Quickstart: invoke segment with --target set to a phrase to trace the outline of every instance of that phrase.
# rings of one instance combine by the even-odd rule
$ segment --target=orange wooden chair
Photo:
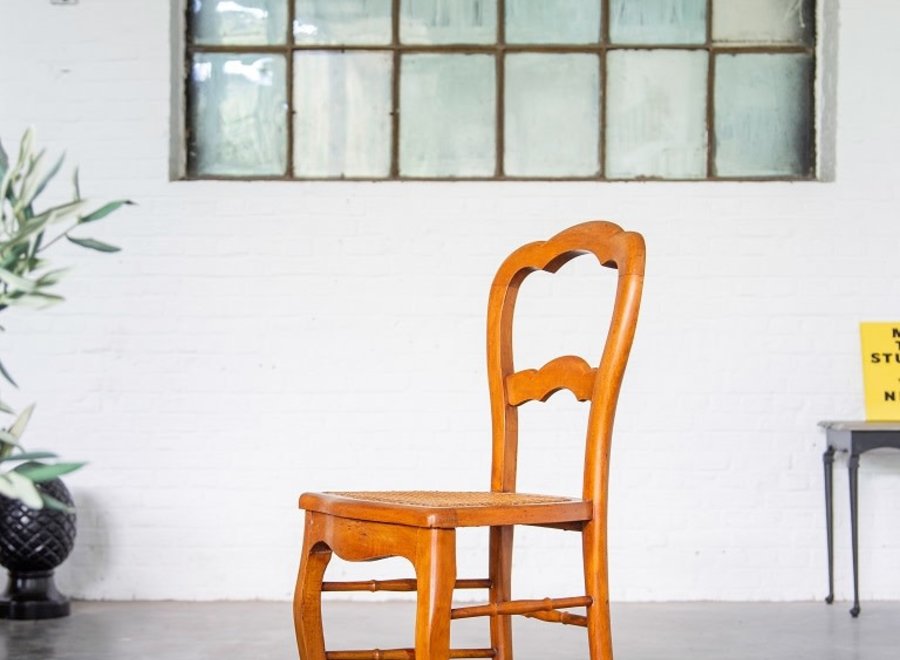
[[[635,330],[642,290],[645,250],[642,236],[601,220],[576,225],[543,242],[530,243],[513,252],[502,264],[491,286],[488,313],[488,366],[493,438],[491,491],[479,492],[348,492],[304,493],[299,506],[306,511],[305,534],[294,602],[294,617],[301,660],[443,660],[450,658],[513,658],[510,615],[524,615],[546,621],[587,627],[591,660],[612,658],[607,575],[607,497],[611,433],[619,390]],[[593,254],[603,266],[618,269],[618,283],[612,319],[598,369],[577,356],[556,358],[539,369],[514,371],[512,351],[512,319],[519,287],[528,274],[539,269],[555,273],[562,265],[580,254]],[[529,401],[545,401],[557,390],[569,389],[579,401],[590,401],[582,498],[516,493],[517,439],[517,407]],[[325,652],[321,614],[321,591],[378,591],[417,591],[415,649]],[[525,524],[582,532],[586,595],[538,600],[511,600],[511,565],[514,525]],[[415,567],[416,579],[350,582],[323,582],[323,576],[333,552],[347,561],[365,561],[395,556],[406,557]],[[489,577],[485,579],[456,579],[455,529],[474,526],[490,526]],[[450,650],[450,620],[478,616],[490,617],[491,648]],[[452,609],[453,589],[486,588],[490,596],[488,604]],[[562,611],[586,606],[586,617]]]

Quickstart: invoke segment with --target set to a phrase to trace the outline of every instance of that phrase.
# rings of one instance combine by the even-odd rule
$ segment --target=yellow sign
[[[865,322],[860,324],[861,345],[862,345],[866,416],[868,421],[900,421],[900,323],[877,323]]]

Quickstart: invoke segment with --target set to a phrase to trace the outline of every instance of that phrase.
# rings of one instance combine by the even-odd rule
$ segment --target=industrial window
[[[812,179],[815,175],[815,0],[187,0],[185,171],[188,178],[337,179],[480,179],[599,180]]]

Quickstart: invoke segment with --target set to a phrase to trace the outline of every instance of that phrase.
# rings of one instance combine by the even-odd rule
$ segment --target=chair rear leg
[[[415,564],[417,580],[417,606],[415,640],[415,655],[417,659],[428,660],[449,660],[450,648],[450,617],[453,591],[456,579],[455,538],[455,529],[421,529],[418,533]]]
[[[583,551],[586,594],[591,597],[593,602],[587,609],[587,623],[590,660],[613,660],[613,654],[609,602],[607,555],[605,534],[592,523],[588,523],[583,532]]]
[[[294,597],[293,611],[296,636],[300,660],[325,660],[326,656],[322,618],[321,601],[321,592],[324,573],[332,555],[331,549],[321,541],[315,514],[307,512],[302,555]]]
[[[511,575],[513,540],[513,526],[499,526],[490,528],[489,573],[491,584],[489,597],[492,604],[503,602],[511,599]],[[513,660],[512,627],[512,617],[508,615],[497,615],[491,617],[490,622],[491,643],[496,653],[495,660]]]

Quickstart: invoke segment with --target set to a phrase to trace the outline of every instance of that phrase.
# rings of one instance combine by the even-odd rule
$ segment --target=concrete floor
[[[892,660],[900,657],[900,602],[865,603],[861,617],[853,621],[843,603],[828,607],[822,603],[687,603],[614,605],[613,613],[616,660]],[[70,618],[38,622],[0,621],[0,660],[296,660],[288,603],[103,603],[76,603]],[[408,603],[364,603],[326,602],[326,633],[330,648],[388,648],[409,645],[413,607]],[[584,630],[516,617],[516,660],[582,660],[586,658]],[[485,619],[454,622],[454,646],[478,647],[487,645]]]

